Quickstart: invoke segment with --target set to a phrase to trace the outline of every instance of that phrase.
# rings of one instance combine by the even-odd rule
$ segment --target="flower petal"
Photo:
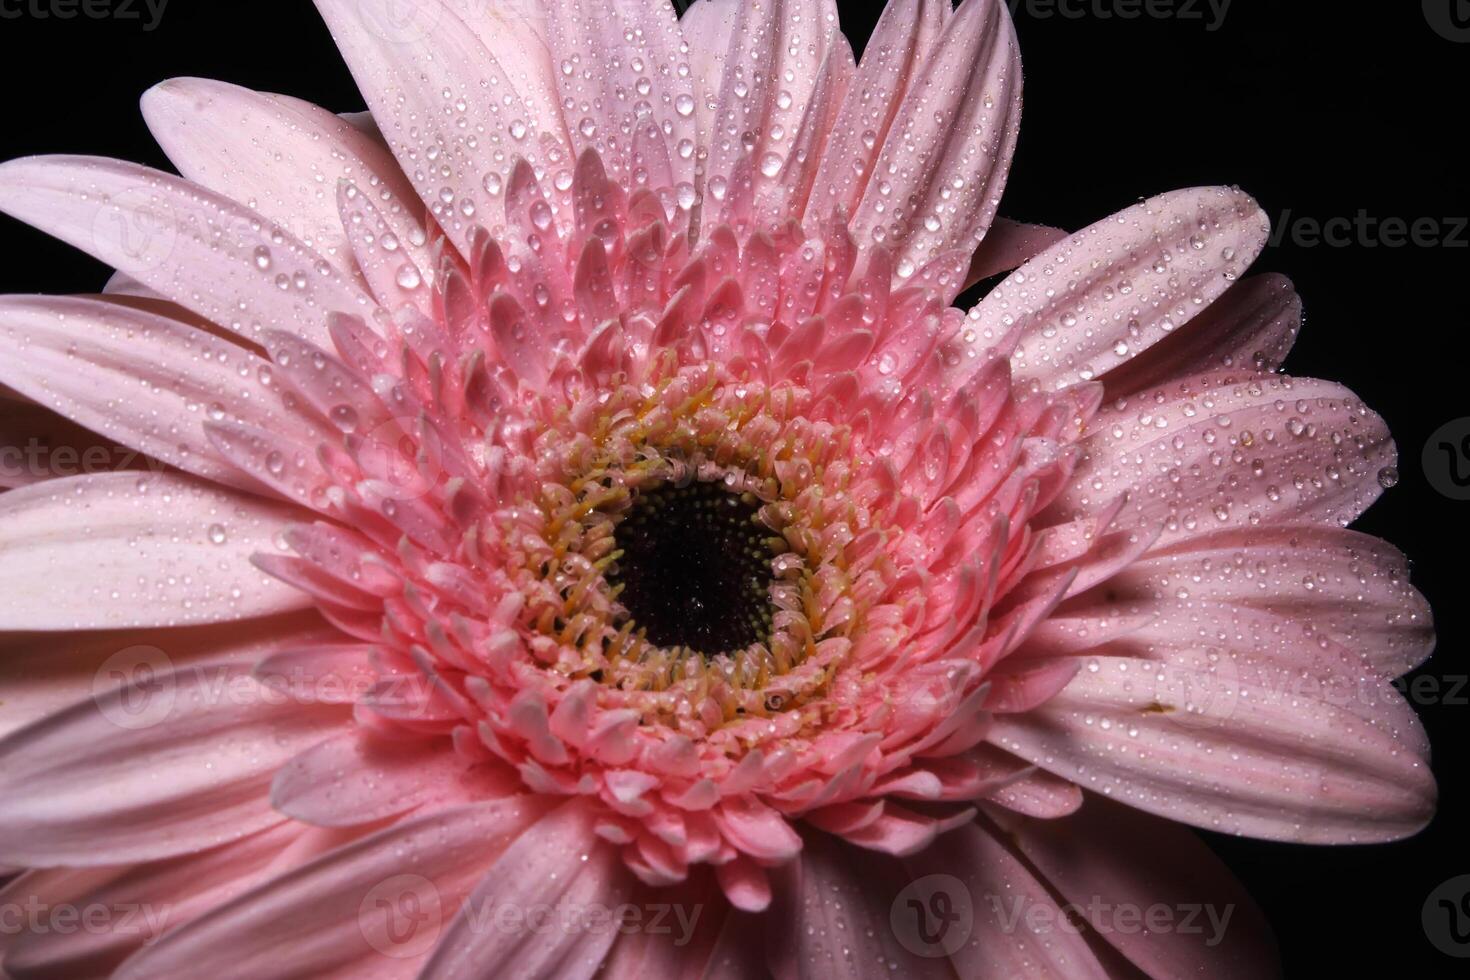
[[[331,851],[289,873],[273,879],[167,936],[129,959],[115,976],[120,980],[187,980],[198,977],[350,978],[368,976],[414,976],[446,922],[487,866],[545,811],[544,804],[523,796],[441,810],[411,817],[366,838]]]
[[[895,254],[897,275],[902,280],[943,252],[956,249],[968,255],[978,246],[993,219],[1015,146],[1020,116],[1021,64],[1013,27],[1006,6],[998,0],[965,0],[947,23],[935,49],[912,84],[895,117],[901,124],[889,130],[873,171],[882,177],[868,183],[852,219],[852,234],[861,247],[881,242]]]
[[[6,693],[0,704],[0,738],[85,699],[126,684],[135,684],[147,676],[139,671],[161,672],[178,667],[211,667],[221,664],[250,664],[279,650],[310,644],[332,633],[316,612],[297,612],[242,621],[160,630],[110,630],[75,632],[8,633],[0,644],[0,689]]]
[[[1096,932],[1150,977],[1207,976],[1224,980],[1260,980],[1281,975],[1270,931],[1260,911],[1217,856],[1188,829],[1092,795],[1079,813],[1057,820],[1028,820],[995,810],[990,815],[1011,837],[1016,849]],[[1165,928],[1129,926],[1159,909],[1170,915]],[[1189,916],[1196,927],[1187,928],[1173,917]]]
[[[261,487],[218,454],[203,432],[203,422],[228,418],[281,433],[307,446],[319,439],[316,428],[283,403],[279,389],[261,382],[270,377],[270,363],[247,350],[184,323],[116,303],[80,297],[0,297],[0,380],[90,429],[208,480],[256,492]]]
[[[1065,916],[1048,886],[987,828],[971,823],[939,838],[932,847],[905,862],[915,879],[932,881],[931,891],[913,896],[903,914],[913,917],[941,913],[951,916],[969,914],[973,929],[968,941],[949,954],[956,974],[986,980],[1031,976],[1103,979],[1109,976],[1084,938]],[[940,920],[926,918],[919,928],[940,926]],[[962,918],[948,921],[950,930],[966,923]]]
[[[1394,449],[1383,421],[1340,385],[1308,379],[1219,373],[1192,377],[1111,405],[1094,419],[1080,447],[1085,451],[1066,489],[1052,506],[1060,521],[1092,513],[1127,493],[1129,499],[1116,520],[1117,527],[1163,527],[1157,548],[1198,534],[1266,523],[1320,523],[1344,525],[1357,517],[1382,493],[1381,477],[1394,461]]]
[[[374,737],[371,732],[359,731],[340,734],[294,757],[275,774],[271,790],[271,805],[287,816],[318,826],[342,827],[374,822],[431,803],[466,802],[473,798],[510,795],[514,785],[503,778],[497,782],[491,774],[472,772],[470,764],[457,755],[446,739],[390,739]]]
[[[980,336],[995,339],[1018,334],[1013,363],[1019,380],[1035,379],[1051,389],[1097,377],[1164,338],[1203,311],[1228,288],[1265,245],[1269,230],[1266,216],[1251,198],[1236,189],[1205,187],[1158,195],[1078,232],[1029,261],[992,290],[971,313],[972,326]]]
[[[327,317],[330,312],[365,313],[372,309],[370,299],[317,253],[241,204],[175,177],[132,164],[98,158],[59,156],[27,158],[0,164],[0,209],[118,268],[186,308],[251,340],[267,329],[284,329],[323,345],[328,344]]]
[[[597,973],[616,935],[616,928],[573,927],[538,930],[527,925],[517,929],[492,928],[485,918],[492,906],[525,909],[560,906],[583,911],[597,905],[616,909],[631,891],[631,877],[620,864],[618,852],[594,836],[592,811],[575,799],[532,825],[501,855],[477,886],[440,942],[422,975],[425,980],[451,980],[489,976],[589,978]]]
[[[392,151],[438,223],[464,256],[471,255],[470,233],[475,226],[499,226],[505,213],[503,193],[514,159],[522,157],[554,174],[557,154],[569,176],[572,160],[559,132],[560,119],[540,119],[522,97],[518,86],[460,17],[442,3],[423,4],[406,11],[396,9],[396,0],[315,0]]]
[[[248,561],[252,553],[277,549],[276,538],[290,522],[301,520],[301,512],[175,475],[114,473],[59,479],[12,491],[0,496],[0,550],[7,558],[0,566],[0,628],[16,630],[64,630],[174,625],[235,620],[306,607],[305,595],[256,571]]]
[[[907,949],[890,924],[890,902],[905,886],[909,877],[898,859],[852,848],[816,831],[807,835],[801,854],[780,883],[772,908],[765,921],[767,966],[777,977],[822,978],[857,977],[873,975],[953,979],[950,963],[943,957],[927,957]]]
[[[1399,737],[1336,705],[1301,695],[1297,690],[1238,681],[1227,668],[1212,670],[1126,657],[1108,657],[1079,672],[1069,687],[1051,701],[1025,715],[997,715],[988,737],[993,743],[1073,782],[1144,810],[1221,832],[1313,843],[1369,842],[1398,839],[1418,831],[1433,812],[1436,788],[1426,761],[1412,747],[1423,739],[1415,729]]]
[[[1422,663],[1434,648],[1433,616],[1426,600],[1409,582],[1408,560],[1393,546],[1377,538],[1345,529],[1310,525],[1237,528],[1201,535],[1149,552],[1106,584],[1113,603],[1173,597],[1183,588],[1190,597],[1270,612],[1288,621],[1307,624],[1325,632],[1388,678],[1400,676]]]
[[[355,273],[336,199],[338,181],[347,180],[373,189],[378,209],[383,212],[406,252],[424,267],[431,267],[421,220],[422,204],[392,157],[381,144],[331,112],[300,100],[255,92],[223,82],[193,78],[173,78],[152,88],[143,96],[142,109],[152,134],[184,177],[258,211],[264,218],[287,230],[351,277]]]
[[[1103,378],[1109,398],[1123,397],[1197,373],[1229,369],[1271,372],[1281,368],[1302,324],[1302,303],[1289,279],[1274,273],[1249,277],[1234,284],[1185,328],[1177,331],[1138,355],[1107,372]]]
[[[0,743],[0,860],[31,866],[119,864],[186,853],[235,839],[276,824],[285,818],[270,807],[266,792],[275,767],[349,720],[349,712],[337,707],[309,708],[275,697],[250,679],[246,664],[187,667],[107,691],[15,733]]]

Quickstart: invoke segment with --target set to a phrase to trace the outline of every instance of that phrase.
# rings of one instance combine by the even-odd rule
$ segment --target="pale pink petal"
[[[285,819],[270,807],[266,792],[276,766],[348,722],[349,712],[334,706],[310,708],[273,696],[250,678],[246,666],[226,663],[188,667],[109,690],[8,736],[0,746],[0,859],[32,866],[118,864],[186,853],[237,839]]]
[[[287,816],[318,826],[337,827],[370,823],[426,805],[456,803],[512,794],[516,781],[506,778],[500,766],[476,768],[456,754],[446,739],[388,739],[374,737],[370,731],[342,733],[294,757],[277,772],[271,786],[271,805]]]
[[[184,177],[245,205],[292,234],[350,276],[355,274],[336,202],[337,182],[345,180],[370,188],[405,253],[431,268],[422,221],[422,204],[392,157],[380,143],[325,109],[289,97],[259,93],[223,82],[192,78],[166,80],[145,93],[141,107],[152,133]]]
[[[630,900],[640,916],[615,942],[598,976],[603,980],[679,980],[707,976],[726,920],[735,917],[755,919],[732,911],[706,874],[667,888],[644,887]]]
[[[965,288],[990,277],[1013,270],[1067,237],[1065,230],[1048,226],[1023,223],[997,217],[973,255],[963,284]]]
[[[853,213],[873,173],[874,165],[906,92],[924,66],[941,33],[945,20],[947,3],[937,0],[889,0],[865,47],[862,59],[821,155],[806,215],[808,220],[824,221],[837,207]]]
[[[89,253],[198,314],[252,340],[268,329],[287,330],[320,343],[327,343],[326,319],[330,312],[367,313],[372,307],[367,295],[287,230],[276,228],[246,207],[181,179],[132,164],[96,158],[59,156],[27,158],[0,165],[0,209]]]
[[[1018,378],[1035,379],[1051,389],[1097,377],[1181,328],[1221,295],[1254,259],[1267,241],[1268,221],[1256,203],[1240,191],[1226,188],[1193,188],[1153,197],[1072,235],[1022,266],[992,290],[971,313],[972,327],[991,342],[1019,334],[1013,361]]]
[[[1122,397],[1193,374],[1225,369],[1271,372],[1280,368],[1297,336],[1302,322],[1302,303],[1289,279],[1276,274],[1253,276],[1237,282],[1188,325],[1132,359],[1107,372],[1103,379],[1110,398]]]
[[[632,878],[620,862],[617,850],[593,836],[594,813],[575,799],[534,824],[501,854],[469,897],[456,920],[449,926],[423,973],[424,980],[469,980],[490,974],[521,977],[553,976],[575,980],[596,975],[617,933],[615,923],[567,928],[497,928],[489,919],[489,912],[498,905],[526,910],[546,906],[586,911],[596,905],[615,910],[632,893]]]
[[[561,169],[570,172],[573,161],[560,137],[561,120],[540,118],[521,96],[516,84],[460,17],[444,5],[436,3],[404,13],[396,8],[396,0],[317,0],[317,5],[392,150],[436,220],[463,255],[471,255],[470,234],[474,226],[499,227],[505,218],[504,192],[516,157],[546,168],[549,176]],[[559,168],[551,160],[559,155]]]
[[[1109,656],[1086,666],[1060,696],[1027,714],[997,716],[988,738],[995,744],[1080,785],[1146,811],[1227,833],[1317,843],[1366,842],[1398,839],[1420,830],[1434,810],[1435,786],[1426,761],[1413,748],[1422,738],[1415,732],[1398,738],[1339,706],[1286,689],[1241,682],[1228,671]],[[1403,723],[1417,727],[1410,711]]]
[[[183,323],[120,304],[78,297],[16,297],[0,297],[0,380],[79,423],[171,465],[213,481],[253,491],[261,487],[218,454],[202,430],[205,421],[229,419],[272,430],[309,447],[321,439],[317,427],[284,403],[278,388],[262,382],[270,377],[270,363],[242,348]]]
[[[60,479],[15,490],[0,496],[0,549],[7,558],[0,566],[0,626],[14,630],[61,630],[176,625],[241,619],[305,607],[310,601],[301,593],[255,570],[249,563],[251,553],[278,550],[278,536],[302,512],[215,487],[186,476],[122,472]]]
[[[911,879],[898,859],[855,849],[821,833],[809,833],[799,857],[781,878],[771,910],[765,922],[767,964],[773,976],[830,980],[845,977],[890,976],[952,980],[950,964],[944,957],[923,956],[905,946],[890,924],[891,904]]]
[[[0,903],[34,897],[49,908],[106,909],[105,928],[43,929],[19,933],[4,951],[4,965],[14,976],[32,980],[74,980],[82,976],[107,975],[138,948],[245,891],[266,876],[285,850],[300,839],[306,828],[288,821],[235,842],[195,854],[124,868],[32,872],[12,885],[13,897],[0,892]]]
[[[329,634],[327,625],[315,612],[296,612],[250,620],[164,630],[106,630],[63,633],[8,633],[0,644],[0,686],[6,693],[0,701],[0,738],[91,696],[147,678],[143,671],[163,672],[172,668],[252,663],[282,647],[289,648]]]
[[[699,144],[707,147],[724,72],[724,64],[741,5],[739,0],[696,0],[684,12],[680,20],[681,31],[690,50],[690,64],[696,102],[695,115]]]
[[[867,184],[852,221],[852,234],[860,246],[883,244],[895,254],[898,279],[905,279],[930,260],[951,249],[968,255],[978,246],[992,222],[1014,150],[1020,118],[1021,62],[1007,7],[996,0],[966,0],[948,21],[933,53],[909,88],[877,157],[876,178]]]
[[[1028,820],[998,811],[989,814],[1009,835],[1015,849],[1095,931],[1150,977],[1206,976],[1226,980],[1266,980],[1281,974],[1272,937],[1261,912],[1215,854],[1188,829],[1093,795],[1076,815],[1058,820]]]
[[[973,823],[940,837],[932,847],[905,862],[915,882],[930,881],[929,887],[914,894],[901,912],[917,927],[916,917],[950,909],[946,914],[966,916],[950,922],[949,929],[961,927],[967,917],[972,924],[970,937],[949,955],[958,976],[978,980],[1008,980],[1020,977],[1065,977],[1071,980],[1105,980],[1109,976],[1084,936],[1068,921],[1048,885],[987,828]],[[940,923],[932,918],[925,923],[931,931]]]
[[[1344,525],[1359,516],[1384,490],[1382,482],[1394,463],[1394,449],[1384,422],[1341,385],[1308,379],[1223,373],[1196,376],[1109,406],[1094,420],[1070,484],[1052,507],[1060,520],[1095,512],[1126,494],[1128,501],[1115,521],[1119,527],[1163,527],[1159,547],[1200,534],[1265,523],[1312,523]]]
[[[579,156],[588,148],[596,149],[609,176],[629,192],[645,181],[651,188],[671,190],[683,184],[693,193],[696,134],[692,72],[673,4],[659,0],[627,0],[611,5],[590,0],[565,0],[545,5],[552,61],[562,68],[553,73],[574,153]]]
[[[199,977],[354,978],[414,977],[474,884],[503,851],[544,813],[545,804],[523,796],[415,815],[373,835],[334,850],[260,886],[174,932],[130,958],[116,975],[119,980],[189,980]]]
[[[1387,678],[1401,676],[1423,662],[1434,648],[1433,618],[1426,599],[1410,584],[1408,561],[1395,547],[1377,538],[1344,529],[1311,525],[1237,528],[1198,536],[1150,552],[1106,583],[1111,602],[1178,597],[1181,588],[1191,597],[1259,609],[1326,632]]]
[[[737,216],[740,208],[750,205],[762,185],[774,179],[785,162],[784,145],[772,132],[798,133],[830,50],[848,44],[838,29],[835,5],[829,0],[774,0],[768,3],[741,3],[724,60],[717,105],[707,135],[709,155],[704,203],[705,227]]]

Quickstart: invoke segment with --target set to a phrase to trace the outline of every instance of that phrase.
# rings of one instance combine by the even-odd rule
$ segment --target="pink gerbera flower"
[[[1435,805],[1422,729],[1389,682],[1429,654],[1431,617],[1392,547],[1343,528],[1396,479],[1385,425],[1339,385],[1276,374],[1300,323],[1297,297],[1279,276],[1241,277],[1268,238],[1262,210],[1231,187],[1165,193],[1073,235],[995,217],[1020,115],[1021,61],[999,0],[892,0],[857,65],[829,0],[699,0],[680,21],[667,0],[549,0],[506,9],[444,0],[317,0],[372,110],[359,118],[202,79],[175,79],[147,93],[143,112],[183,178],[99,158],[26,159],[0,166],[0,207],[120,269],[104,296],[0,299],[0,383],[147,458],[147,469],[37,482],[0,495],[0,627],[13,631],[0,670],[0,864],[19,870],[9,902],[154,909],[158,919],[81,932],[31,927],[0,938],[9,977],[718,976],[1262,976],[1275,970],[1268,935],[1231,878],[1179,822],[1228,833],[1318,843],[1383,841],[1416,832]],[[1189,903],[1231,911],[1229,929],[1121,928],[1115,910]],[[967,284],[1015,269],[968,313],[949,306]]]

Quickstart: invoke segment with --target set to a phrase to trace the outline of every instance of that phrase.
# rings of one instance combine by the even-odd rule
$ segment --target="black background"
[[[1127,0],[1069,0],[1065,17],[1047,0],[1036,0],[1015,13],[1026,67],[1026,105],[1021,139],[1002,211],[1010,217],[1078,228],[1155,192],[1194,184],[1234,183],[1253,193],[1274,220],[1351,218],[1363,210],[1377,220],[1435,218],[1446,236],[1470,210],[1463,178],[1470,47],[1437,34],[1418,0],[1358,5],[1275,0],[1234,0],[1217,30],[1204,2],[1188,4],[1202,16],[1103,18],[1097,12],[1127,9]],[[1385,416],[1400,445],[1402,480],[1357,526],[1394,542],[1415,559],[1414,578],[1436,610],[1440,651],[1419,673],[1438,679],[1440,694],[1417,703],[1434,746],[1442,804],[1431,827],[1413,840],[1385,846],[1317,848],[1209,837],[1264,908],[1276,929],[1288,975],[1374,975],[1381,964],[1408,976],[1463,976],[1470,961],[1451,959],[1430,946],[1420,922],[1421,905],[1436,884],[1470,870],[1465,730],[1470,721],[1470,661],[1464,649],[1470,626],[1463,567],[1470,507],[1435,493],[1420,466],[1420,450],[1440,424],[1470,414],[1463,345],[1470,231],[1435,247],[1312,246],[1290,234],[1267,250],[1255,268],[1292,276],[1307,306],[1306,328],[1286,367],[1293,373],[1341,380]],[[154,31],[141,19],[0,17],[0,158],[45,152],[97,153],[167,167],[136,110],[141,91],[167,76],[202,75],[305,98],[336,110],[362,108],[352,82],[310,3],[171,0]],[[107,272],[85,255],[0,217],[0,293],[92,291]],[[844,3],[844,28],[859,50],[878,11]],[[13,11],[36,0],[0,0],[0,11]],[[1460,0],[1427,0],[1442,10]]]

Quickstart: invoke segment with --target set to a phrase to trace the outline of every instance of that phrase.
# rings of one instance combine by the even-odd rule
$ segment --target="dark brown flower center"
[[[696,481],[683,485],[664,483],[640,490],[613,534],[622,555],[609,573],[611,584],[622,587],[618,599],[649,642],[664,648],[686,648],[707,657],[738,650],[768,638],[773,611],[770,597],[772,548],[769,543],[773,532],[758,518],[759,501],[749,494],[733,493],[720,483]]]

